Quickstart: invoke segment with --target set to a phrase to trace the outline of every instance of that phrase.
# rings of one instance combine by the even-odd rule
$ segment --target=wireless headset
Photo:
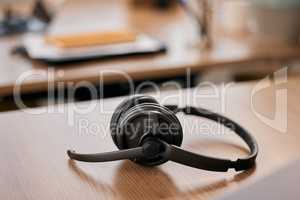
[[[179,108],[175,105],[163,106],[158,103],[155,99],[149,96],[137,95],[124,100],[116,109],[111,119],[110,125],[110,129],[113,141],[120,150],[116,151],[96,154],[78,154],[73,151],[68,150],[67,152],[70,158],[75,160],[87,162],[103,162],[128,159],[140,164],[150,166],[158,165],[168,161],[172,161],[195,168],[212,171],[224,172],[231,168],[237,171],[246,170],[254,167],[256,158],[258,153],[258,146],[256,140],[243,128],[232,120],[220,115],[201,108],[197,108],[189,106],[183,108]],[[193,115],[209,119],[221,124],[234,131],[237,135],[243,139],[250,149],[250,155],[245,158],[238,159],[234,161],[206,156],[187,151],[180,148],[183,138],[183,133],[181,125],[176,115],[179,111],[189,115]]]

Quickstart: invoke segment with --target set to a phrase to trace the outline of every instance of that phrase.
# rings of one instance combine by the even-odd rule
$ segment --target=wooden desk
[[[121,161],[105,163],[83,163],[69,161],[66,153],[67,149],[72,148],[82,152],[102,152],[116,149],[111,139],[108,127],[111,113],[122,99],[118,98],[88,102],[77,104],[78,108],[86,108],[88,104],[97,103],[96,107],[91,111],[84,114],[74,113],[74,126],[69,125],[66,118],[68,109],[73,112],[72,104],[63,106],[65,113],[59,113],[58,107],[54,107],[55,112],[35,115],[30,114],[20,111],[0,114],[0,124],[1,128],[0,141],[0,199],[26,199],[30,200],[51,199],[181,199],[210,199],[227,191],[233,191],[239,189],[243,185],[252,183],[297,159],[300,151],[300,138],[299,127],[300,109],[298,102],[300,95],[300,79],[290,79],[287,84],[281,85],[281,89],[288,89],[288,125],[286,133],[281,133],[265,124],[255,116],[250,106],[251,92],[256,83],[249,83],[231,86],[226,94],[225,115],[233,119],[245,127],[256,137],[260,149],[256,169],[237,174],[231,171],[226,173],[216,173],[195,169],[170,162],[154,168],[143,167],[127,161]],[[234,159],[238,156],[243,156],[247,151],[241,141],[234,135],[228,132],[222,135],[214,131],[207,132],[207,125],[214,125],[206,120],[178,115],[185,131],[183,147],[198,152],[209,155],[220,156]],[[162,102],[168,99],[168,103],[188,102],[193,93],[198,95],[194,104],[220,112],[221,100],[212,98],[199,98],[200,94],[211,94],[209,90],[200,90],[175,91],[162,94],[158,99]],[[274,97],[274,88],[270,87],[255,94],[253,103],[256,111],[266,116],[273,116],[275,104]],[[40,108],[26,111],[42,112],[44,108]],[[88,124],[91,132],[86,131],[84,124]],[[194,124],[205,125],[206,129],[200,126],[194,128]],[[105,108],[105,113],[100,109]]]
[[[61,82],[76,83],[84,80],[94,83],[99,83],[99,74],[103,73],[102,80],[104,84],[119,82],[127,77],[120,73],[126,73],[129,77],[135,80],[141,80],[172,77],[186,74],[186,70],[189,69],[195,72],[209,70],[214,67],[228,67],[236,64],[277,59],[281,60],[295,58],[299,58],[300,54],[300,47],[283,47],[285,46],[275,47],[265,46],[261,43],[257,46],[243,37],[241,39],[217,37],[214,49],[208,52],[201,52],[197,46],[194,39],[197,34],[196,28],[192,22],[180,8],[176,7],[166,11],[158,10],[142,7],[134,7],[125,0],[107,0],[101,1],[93,0],[88,2],[80,0],[68,1],[57,15],[55,20],[49,30],[50,34],[72,32],[89,31],[107,28],[111,26],[128,26],[157,37],[166,43],[168,47],[168,52],[164,54],[148,56],[143,56],[100,61],[94,61],[62,67],[50,68],[54,70],[53,78],[47,78],[47,66],[40,63],[32,62],[18,56],[13,56],[9,54],[11,47],[18,43],[19,38],[0,38],[0,96],[11,95],[17,79],[25,72],[28,76],[22,83],[22,93],[41,91],[47,91],[49,84]],[[33,76],[29,76],[31,74],[36,74]]]

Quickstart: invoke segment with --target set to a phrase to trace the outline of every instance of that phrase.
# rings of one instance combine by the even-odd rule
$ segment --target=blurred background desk
[[[102,163],[90,163],[70,162],[66,154],[66,150],[71,148],[83,152],[101,152],[116,149],[110,136],[108,128],[111,114],[123,98],[115,98],[76,104],[77,108],[86,109],[88,105],[96,103],[97,105],[94,110],[84,113],[74,112],[72,118],[66,119],[66,113],[54,112],[60,109],[55,106],[52,113],[44,113],[45,107],[30,110],[43,113],[36,115],[20,111],[0,114],[0,125],[2,129],[0,136],[0,199],[26,199],[30,200],[51,199],[180,199],[211,199],[228,191],[234,191],[246,184],[251,184],[287,165],[299,158],[300,145],[299,122],[300,113],[299,104],[300,92],[299,87],[300,79],[289,79],[285,86],[288,91],[288,126],[285,134],[276,130],[276,124],[267,125],[258,119],[251,108],[251,97],[254,98],[255,111],[263,113],[267,116],[272,116],[276,107],[273,98],[274,88],[270,87],[252,96],[252,92],[257,83],[236,84],[228,89],[226,95],[227,103],[224,115],[228,116],[239,123],[251,132],[257,139],[259,146],[259,152],[256,169],[237,174],[232,171],[224,173],[209,172],[192,168],[169,162],[155,168],[142,167],[129,161],[125,161]],[[184,136],[183,147],[204,154],[234,159],[239,156],[244,156],[247,152],[246,146],[235,135],[228,132],[216,132],[208,134],[205,129],[200,128],[202,123],[207,127],[216,126],[208,120],[178,115],[184,130]],[[220,99],[192,98],[205,92],[198,88],[196,92],[192,90],[182,90],[179,96],[177,92],[165,92],[160,95],[159,101],[169,97],[169,103],[177,103],[182,100],[187,101],[193,99],[197,105],[214,110],[219,112],[224,102]],[[80,120],[84,120],[91,128],[79,128]],[[66,112],[74,106],[73,104],[59,105]],[[71,126],[70,121],[75,123]]]
[[[158,38],[167,44],[168,49],[166,53],[156,55],[138,56],[70,64],[66,66],[50,66],[28,60],[16,55],[10,55],[10,51],[13,46],[18,44],[20,37],[14,37],[0,38],[0,96],[11,96],[17,79],[25,72],[43,75],[32,76],[22,83],[22,94],[48,91],[49,84],[55,84],[59,82],[68,83],[77,83],[81,81],[88,81],[99,86],[99,74],[103,72],[102,80],[104,85],[115,84],[121,84],[125,78],[123,72],[135,81],[160,80],[186,76],[188,69],[193,74],[204,73],[217,69],[242,71],[247,73],[252,72],[259,76],[264,75],[279,68],[293,60],[300,57],[300,49],[299,45],[289,46],[275,46],[270,41],[258,42],[242,34],[235,34],[229,36],[217,30],[213,49],[206,52],[201,51],[197,45],[197,25],[184,13],[182,9],[175,5],[167,9],[159,9],[141,5],[133,5],[132,1],[124,0],[107,0],[99,1],[95,0],[85,1],[76,0],[66,2],[59,10],[49,30],[49,34],[68,33],[97,30],[113,26],[121,26],[130,27]],[[46,74],[48,69],[54,70],[54,78],[49,80]]]

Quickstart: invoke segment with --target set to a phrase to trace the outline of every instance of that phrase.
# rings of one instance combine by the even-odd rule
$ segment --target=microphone
[[[71,159],[84,162],[107,162],[119,160],[123,160],[127,159],[134,160],[143,158],[144,159],[152,159],[156,157],[160,154],[163,154],[164,150],[168,148],[164,148],[162,147],[168,145],[157,139],[153,138],[149,138],[143,142],[142,146],[134,148],[127,149],[109,152],[100,153],[92,154],[79,154],[72,150],[68,150],[67,153],[70,159]]]
[[[143,157],[143,147],[136,147],[138,148],[133,148],[129,149],[116,151],[110,152],[99,153],[93,154],[81,154],[74,152],[76,151],[68,150],[67,153],[68,155],[71,159],[84,162],[107,162],[119,160],[129,159],[133,159]]]

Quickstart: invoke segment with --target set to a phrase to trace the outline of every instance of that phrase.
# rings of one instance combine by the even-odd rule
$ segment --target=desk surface
[[[43,91],[47,90],[49,84],[60,82],[78,82],[84,80],[94,83],[99,83],[99,74],[102,73],[102,81],[105,83],[114,83],[126,78],[121,72],[125,73],[131,78],[137,80],[143,80],[151,78],[168,77],[186,74],[186,69],[190,69],[195,71],[199,71],[211,68],[215,66],[225,66],[252,61],[280,58],[284,59],[300,57],[300,47],[278,47],[272,48],[266,44],[265,48],[260,42],[259,46],[253,44],[253,42],[245,42],[245,37],[241,40],[226,39],[221,37],[215,42],[215,46],[211,51],[205,52],[201,52],[198,47],[194,44],[197,31],[191,20],[183,13],[182,9],[175,7],[167,11],[156,10],[143,7],[139,7],[135,8],[125,0],[119,1],[113,1],[109,0],[103,1],[89,1],[88,5],[85,1],[76,0],[78,1],[68,1],[57,15],[50,29],[50,34],[72,32],[89,31],[101,29],[111,26],[128,26],[156,37],[160,39],[166,43],[168,47],[168,52],[164,54],[115,59],[111,60],[95,61],[87,62],[79,64],[72,64],[68,66],[51,68],[53,73],[53,79],[47,76],[47,66],[40,63],[33,62],[21,57],[10,55],[11,47],[18,43],[19,38],[0,38],[0,96],[12,94],[16,80],[25,72],[26,78],[21,83],[23,93],[28,92]],[[36,74],[31,77],[30,74]]]
[[[300,144],[299,124],[300,108],[298,103],[300,96],[299,84],[300,80],[291,79],[279,87],[288,91],[287,114],[288,125],[286,133],[282,133],[267,125],[257,118],[250,106],[251,93],[257,83],[250,83],[230,86],[226,93],[224,106],[221,110],[221,100],[215,96],[208,99],[207,94],[216,94],[206,89],[164,92],[158,98],[160,102],[165,102],[168,98],[168,103],[189,102],[192,98],[197,105],[219,112],[223,109],[225,115],[235,120],[251,132],[257,139],[260,149],[256,169],[238,174],[232,171],[225,173],[208,172],[169,162],[154,168],[143,167],[128,161],[121,161],[105,163],[83,163],[70,161],[65,153],[68,148],[83,152],[102,152],[116,149],[109,134],[109,122],[112,112],[123,98],[117,98],[81,103],[76,105],[77,112],[73,111],[75,104],[66,104],[54,107],[48,109],[49,113],[36,114],[46,111],[42,108],[0,114],[0,124],[1,128],[0,141],[0,199],[26,199],[30,200],[53,199],[173,199],[186,197],[190,199],[210,199],[227,191],[233,191],[243,185],[252,183],[299,158]],[[234,159],[247,153],[246,147],[236,135],[226,131],[222,135],[217,126],[208,120],[178,115],[185,131],[183,147],[204,154]],[[271,118],[275,112],[274,87],[270,87],[256,93],[253,97],[253,103],[255,111]],[[93,109],[85,113],[79,111],[89,106]],[[207,132],[210,125],[212,131]]]

